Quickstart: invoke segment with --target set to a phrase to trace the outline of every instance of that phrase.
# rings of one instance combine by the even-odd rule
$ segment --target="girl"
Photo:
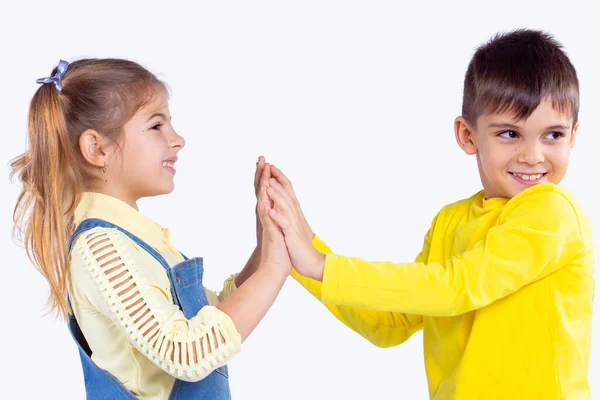
[[[270,206],[265,186],[260,187],[257,213],[264,225],[257,224],[258,245],[241,274],[227,280],[219,296],[202,286],[203,267],[202,258],[187,258],[176,250],[169,240],[169,231],[140,213],[136,204],[140,198],[170,193],[174,188],[175,162],[185,143],[172,127],[165,85],[146,69],[131,61],[115,59],[83,59],[70,64],[61,60],[50,77],[37,80],[42,84],[31,101],[28,126],[29,149],[12,162],[12,175],[17,174],[23,185],[14,213],[15,228],[22,233],[29,258],[48,281],[50,288],[49,308],[69,320],[69,328],[79,347],[87,395],[91,399],[186,399],[191,398],[230,399],[227,363],[270,308],[291,270],[282,235],[266,215]],[[261,159],[257,169],[266,185],[270,176],[270,167]]]

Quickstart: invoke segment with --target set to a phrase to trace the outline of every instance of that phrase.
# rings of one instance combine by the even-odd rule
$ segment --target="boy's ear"
[[[576,140],[577,132],[579,125],[579,121],[577,121],[571,133],[569,145],[570,149],[571,150],[575,144]]]
[[[455,131],[455,137],[458,144],[464,152],[468,155],[474,155],[478,153],[477,148],[474,140],[473,139],[473,130],[467,122],[461,115],[455,119],[454,129]]]

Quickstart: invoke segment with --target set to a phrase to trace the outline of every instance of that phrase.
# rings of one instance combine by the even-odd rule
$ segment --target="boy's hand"
[[[271,165],[271,170],[270,168],[271,175],[285,191],[284,195],[285,195],[288,202],[292,207],[294,213],[300,225],[303,236],[307,239],[312,242],[314,234],[302,211],[291,182],[283,172],[274,165]]]
[[[267,193],[270,199],[274,201],[274,207],[268,212],[271,217],[283,231],[289,255],[293,265],[299,274],[306,276],[319,281],[322,281],[325,256],[314,248],[312,244],[313,234],[304,217],[299,204],[296,199],[290,181],[279,171],[272,167],[271,171],[273,176],[277,176],[287,185],[287,190],[276,178],[271,178],[269,187],[267,187]]]
[[[261,260],[259,268],[266,268],[287,275],[291,274],[292,266],[283,234],[269,215],[272,208],[271,202],[267,194],[268,180],[262,180],[259,189],[257,210],[259,219],[262,226],[261,251]],[[269,176],[270,172],[270,166],[265,164],[263,175]]]

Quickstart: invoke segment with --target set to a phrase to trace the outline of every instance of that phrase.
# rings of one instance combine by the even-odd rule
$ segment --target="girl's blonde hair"
[[[16,174],[23,185],[13,213],[14,237],[24,245],[28,257],[48,282],[50,289],[48,303],[49,313],[55,311],[64,319],[70,311],[66,299],[69,272],[67,242],[74,229],[74,212],[83,191],[89,189],[94,179],[93,167],[85,161],[79,147],[79,137],[86,129],[92,129],[117,142],[127,121],[160,90],[167,91],[166,86],[153,74],[135,62],[119,59],[81,59],[70,64],[62,80],[62,91],[51,83],[41,85],[31,100],[28,118],[28,150],[11,161],[11,180]],[[54,68],[52,76],[58,71]]]

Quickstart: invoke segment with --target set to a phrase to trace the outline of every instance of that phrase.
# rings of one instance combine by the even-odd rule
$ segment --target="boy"
[[[268,181],[268,194],[275,204],[269,214],[283,230],[297,280],[328,307],[337,318],[379,347],[398,345],[423,328],[425,365],[431,399],[590,399],[587,375],[590,350],[593,289],[593,246],[589,221],[573,195],[558,186],[565,174],[578,127],[579,90],[576,71],[559,44],[543,32],[521,29],[495,37],[477,50],[469,65],[465,79],[462,115],[455,120],[456,141],[467,155],[476,155],[483,190],[467,199],[445,206],[434,219],[420,254],[413,263],[372,262],[333,254],[319,238],[314,236],[301,211],[290,182],[276,167],[270,168],[275,179]]]

